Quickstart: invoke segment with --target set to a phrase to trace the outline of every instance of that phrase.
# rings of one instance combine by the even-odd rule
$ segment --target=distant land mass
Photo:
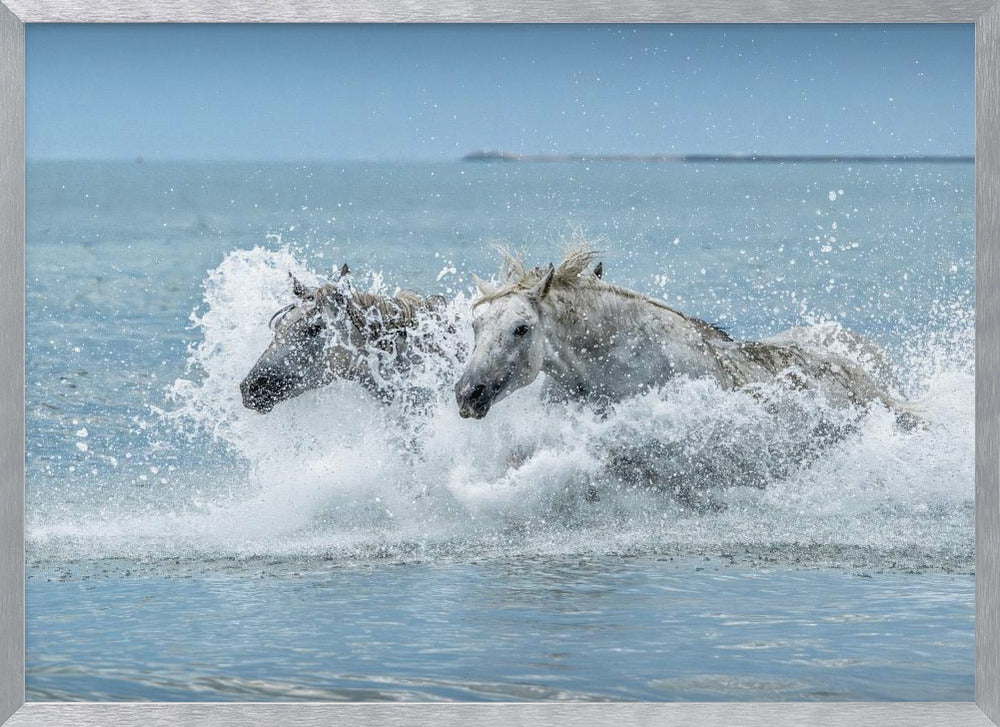
[[[472,162],[668,162],[775,163],[828,162],[855,163],[974,163],[975,155],[891,155],[835,154],[785,155],[757,154],[546,154],[519,154],[496,150],[482,150],[468,153],[461,160]]]

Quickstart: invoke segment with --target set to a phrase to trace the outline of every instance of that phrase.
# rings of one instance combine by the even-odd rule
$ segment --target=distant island
[[[794,155],[722,154],[540,154],[526,155],[494,150],[483,150],[467,153],[461,161],[474,162],[668,162],[678,163],[689,162],[786,163],[819,162],[862,163],[972,163],[976,158],[972,155],[873,155],[851,154]]]
[[[519,161],[523,159],[520,155],[499,151],[484,151],[479,151],[471,152],[462,158],[463,161]]]

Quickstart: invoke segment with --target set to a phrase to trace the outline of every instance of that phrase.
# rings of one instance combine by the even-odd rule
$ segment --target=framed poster
[[[969,26],[28,26],[27,41],[26,451],[27,703],[12,720],[146,719],[139,707],[61,707],[49,701],[548,701],[535,707],[414,705],[406,719],[457,720],[502,708],[510,719],[603,720],[643,715],[709,720],[895,719],[988,724],[972,693],[973,572],[984,579],[982,539],[973,568],[973,525],[991,491],[980,469],[973,510],[973,457],[983,457],[983,327],[983,229],[983,144],[972,149],[973,79],[973,33]],[[149,706],[149,711],[236,720],[261,707]],[[761,700],[889,701],[881,707],[760,705]],[[321,708],[377,722],[397,713],[358,705]],[[279,720],[325,719],[320,711],[268,706]],[[104,85],[88,88],[86,61],[104,54]],[[754,702],[688,708],[674,700]],[[593,708],[553,701],[632,701]]]

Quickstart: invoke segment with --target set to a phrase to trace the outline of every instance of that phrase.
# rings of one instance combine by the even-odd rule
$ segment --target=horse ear
[[[593,273],[596,278],[601,279],[603,276],[603,261],[597,264],[594,269]]]
[[[340,275],[340,279],[342,279],[351,273],[350,268],[345,262],[340,269],[339,273]]]
[[[498,291],[496,288],[474,274],[471,275],[481,296],[489,296],[494,294]]]
[[[292,281],[293,293],[296,297],[304,299],[309,293],[308,288],[303,284],[291,273],[289,273],[289,277]]]
[[[550,263],[547,271],[538,284],[528,292],[527,296],[536,302],[540,302],[545,298],[549,291],[554,277],[554,266]]]

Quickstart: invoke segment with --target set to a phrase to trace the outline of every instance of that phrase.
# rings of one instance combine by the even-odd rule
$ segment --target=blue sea
[[[974,660],[974,167],[968,163],[199,163],[38,161],[27,164],[27,347],[27,692],[29,700],[972,700]],[[793,325],[844,325],[873,339],[887,352],[921,426],[904,432],[889,412],[874,408],[842,439],[806,459],[798,456],[824,404],[802,398],[789,419],[744,392],[724,392],[706,381],[682,380],[601,412],[542,400],[539,382],[502,401],[481,421],[461,420],[450,388],[462,371],[457,363],[432,372],[434,392],[417,426],[350,383],[336,383],[279,405],[266,416],[243,408],[237,386],[271,339],[268,318],[292,299],[288,273],[316,285],[347,261],[357,286],[390,293],[401,287],[446,296],[464,341],[471,341],[472,274],[487,278],[498,271],[497,243],[521,252],[532,265],[558,261],[565,243],[581,235],[603,251],[604,277],[724,327],[736,338],[759,338]],[[625,446],[650,474],[697,481],[712,505],[696,508],[663,488],[624,485],[607,476],[605,454]],[[400,447],[402,429],[419,441]]]

